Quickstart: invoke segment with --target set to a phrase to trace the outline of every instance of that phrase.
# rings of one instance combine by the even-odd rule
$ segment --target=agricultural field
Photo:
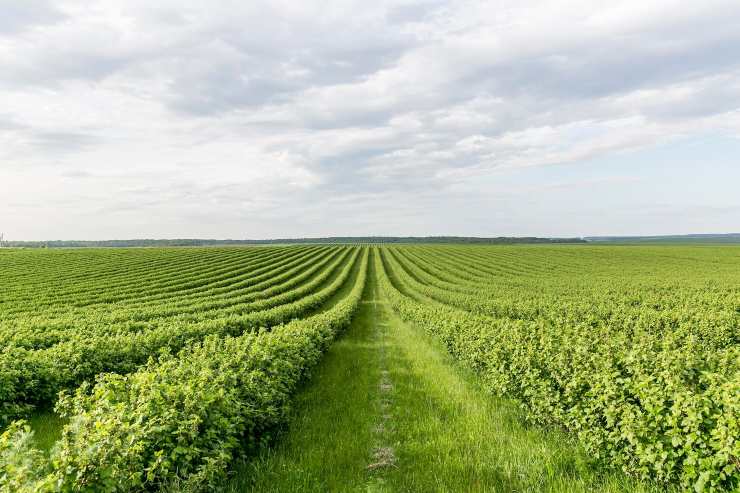
[[[111,491],[738,491],[740,487],[740,247],[731,245],[304,245],[244,247],[104,249],[0,249],[0,492]]]

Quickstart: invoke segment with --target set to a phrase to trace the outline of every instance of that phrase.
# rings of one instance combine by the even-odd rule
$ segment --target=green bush
[[[516,398],[522,402],[530,418],[539,423],[564,427],[577,435],[593,456],[610,465],[621,467],[628,473],[666,483],[677,482],[687,489],[698,491],[732,490],[740,487],[740,347],[730,344],[709,350],[702,340],[678,331],[655,331],[649,325],[629,331],[613,329],[609,326],[556,318],[536,317],[529,319],[497,318],[475,314],[433,301],[417,293],[411,298],[413,279],[389,258],[383,256],[380,282],[394,309],[404,320],[414,323],[442,341],[451,354],[478,372],[490,392]]]
[[[0,427],[12,419],[24,416],[32,406],[53,404],[60,390],[74,388],[103,372],[130,373],[146,362],[148,358],[162,350],[177,351],[190,341],[199,340],[211,334],[236,336],[245,332],[284,323],[305,314],[319,306],[339,289],[350,275],[358,255],[357,251],[347,250],[327,266],[319,265],[322,269],[306,283],[298,287],[290,286],[264,292],[266,298],[241,307],[244,313],[225,314],[221,312],[204,321],[171,320],[147,330],[126,331],[98,334],[74,334],[64,341],[42,350],[30,350],[14,346],[5,347],[0,354]],[[325,286],[337,269],[340,273],[332,282]]]
[[[138,491],[162,489],[173,483],[194,488],[212,488],[222,480],[228,465],[235,455],[259,448],[270,439],[272,430],[286,418],[291,395],[299,382],[314,365],[336,333],[349,323],[362,295],[367,269],[367,256],[364,252],[357,280],[348,296],[324,313],[239,337],[208,336],[203,341],[190,344],[176,355],[163,354],[136,372],[126,375],[105,374],[93,386],[86,384],[59,400],[58,409],[70,420],[49,459],[45,461],[29,447],[29,432],[16,422],[0,438],[3,457],[0,470],[4,483],[14,491],[63,492]]]

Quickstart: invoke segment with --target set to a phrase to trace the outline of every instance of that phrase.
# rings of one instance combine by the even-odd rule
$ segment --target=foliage
[[[285,419],[290,397],[297,384],[315,363],[337,332],[347,325],[358,305],[364,287],[368,256],[364,253],[357,277],[349,294],[325,312],[286,324],[236,337],[211,335],[189,344],[176,354],[164,353],[129,375],[105,374],[93,385],[83,384],[72,394],[64,394],[57,407],[70,420],[48,461],[44,462],[37,457],[24,461],[17,459],[28,450],[28,434],[16,422],[2,437],[3,454],[13,459],[1,462],[4,480],[18,488],[39,491],[139,491],[162,488],[174,482],[190,488],[209,488],[219,483],[234,455],[261,446],[270,439],[271,430]]]
[[[428,252],[415,257],[400,249],[383,251],[384,273],[380,283],[398,314],[439,338],[453,355],[477,371],[490,391],[520,399],[532,420],[573,430],[596,458],[636,475],[664,482],[678,481],[683,487],[705,492],[740,487],[740,348],[738,338],[737,290],[724,294],[726,316],[713,319],[714,311],[668,313],[658,317],[652,307],[620,306],[613,296],[592,293],[585,310],[560,292],[547,304],[536,303],[538,278],[526,285],[530,302],[515,301],[516,309],[503,309],[500,301],[488,305],[488,297],[500,292],[502,286],[457,294],[421,281],[431,275],[428,265],[451,266],[445,271],[447,282],[457,277],[460,286],[474,286],[472,270],[457,276],[463,262],[419,262]],[[701,292],[693,303],[700,307],[707,294]],[[580,296],[587,296],[587,290],[578,290]],[[497,316],[485,315],[488,309]],[[719,301],[708,299],[710,306]]]
[[[312,256],[302,261],[310,263],[305,270],[284,282],[277,274],[270,285],[259,284],[260,290],[249,296],[248,290],[233,290],[223,301],[215,301],[212,290],[202,290],[183,306],[178,298],[177,310],[159,299],[155,307],[144,311],[139,305],[115,311],[102,304],[105,314],[87,308],[81,316],[70,321],[69,325],[55,332],[44,329],[44,322],[25,330],[17,327],[7,339],[11,342],[0,353],[0,424],[12,418],[26,415],[31,407],[53,403],[60,390],[73,388],[103,372],[129,373],[163,350],[177,351],[191,341],[202,339],[208,335],[237,336],[244,332],[280,324],[301,316],[321,305],[341,287],[350,274],[358,253],[345,249],[324,260]],[[34,347],[28,348],[18,343],[19,334],[27,334],[36,341]],[[153,312],[157,318],[144,322],[131,322]],[[51,324],[51,313],[46,313],[46,324]],[[27,316],[22,312],[10,321]],[[112,322],[106,325],[103,321],[111,318]]]
[[[377,258],[376,275],[390,305],[398,314],[440,340],[453,356],[475,370],[490,392],[519,399],[531,421],[571,431],[598,461],[637,476],[701,492],[740,489],[740,254],[732,246],[598,246],[570,245],[468,246],[392,245],[365,247],[303,245],[291,247],[110,250],[7,250],[0,253],[4,284],[0,302],[0,426],[8,425],[0,437],[0,491],[137,491],[182,487],[207,489],[220,482],[233,457],[263,448],[286,415],[293,390],[356,310],[365,282],[369,250]],[[25,423],[12,420],[53,402],[69,421],[49,458],[32,447],[33,435]]]

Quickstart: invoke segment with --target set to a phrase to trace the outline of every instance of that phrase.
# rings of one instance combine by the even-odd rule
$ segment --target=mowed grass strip
[[[604,471],[595,466],[571,438],[560,432],[527,425],[515,402],[490,396],[480,387],[477,376],[459,367],[444,349],[420,331],[404,323],[385,305],[380,305],[381,317],[387,325],[390,378],[394,383],[394,449],[397,456],[397,467],[386,471],[383,491],[424,492],[439,491],[524,492],[555,491],[559,492],[594,491],[614,492],[627,491],[656,491],[652,486],[634,482],[619,472]]]
[[[376,410],[380,372],[377,346],[379,342],[374,333],[373,305],[367,302],[373,292],[374,280],[371,269],[363,300],[349,328],[328,350],[319,364],[312,373],[311,379],[294,399],[294,412],[289,426],[279,438],[275,448],[266,450],[258,456],[237,466],[233,478],[224,490],[231,492],[253,491],[276,492],[332,491],[362,491],[370,478],[366,471],[370,456],[378,416]]]
[[[34,432],[34,446],[46,454],[49,453],[54,445],[61,437],[63,427],[67,424],[67,420],[61,417],[51,410],[35,410],[28,419],[28,422]]]
[[[516,403],[491,396],[480,387],[476,376],[459,367],[448,354],[424,333],[398,319],[381,297],[377,286],[375,265],[371,267],[369,280],[360,309],[349,329],[330,349],[303,390],[297,395],[292,419],[287,429],[278,439],[276,447],[238,466],[225,490],[229,492],[367,491],[388,492],[434,492],[483,491],[488,492],[585,491],[654,491],[654,486],[635,482],[618,472],[603,471],[594,466],[584,452],[563,433],[526,425]],[[393,451],[393,459],[383,467],[372,467],[377,463],[375,455],[380,449]],[[392,382],[392,389],[382,388],[385,381]]]

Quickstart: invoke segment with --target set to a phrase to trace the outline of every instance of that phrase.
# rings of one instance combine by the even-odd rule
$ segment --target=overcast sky
[[[0,0],[0,229],[11,239],[94,239],[168,237],[254,238],[342,235],[518,235],[563,236],[740,231],[740,9],[737,1],[630,0],[617,2],[579,1],[328,1],[137,1]]]

